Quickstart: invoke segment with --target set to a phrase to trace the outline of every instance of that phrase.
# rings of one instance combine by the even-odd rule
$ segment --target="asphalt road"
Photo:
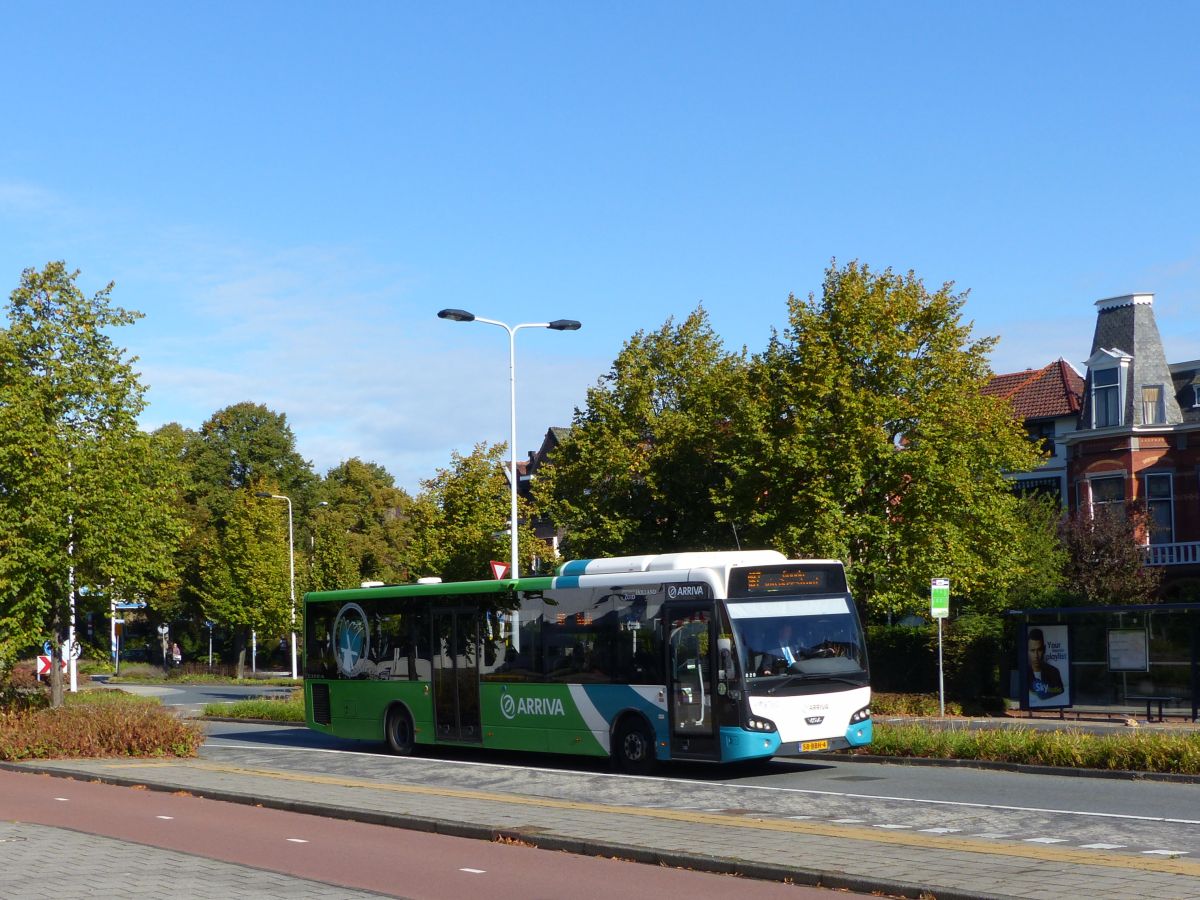
[[[960,835],[1002,842],[1045,844],[1135,855],[1200,859],[1200,785],[1126,779],[1032,774],[963,768],[927,767],[847,761],[776,761],[733,768],[674,764],[649,779],[615,775],[604,760],[438,749],[410,759],[390,756],[374,745],[331,739],[303,728],[234,723],[208,723],[209,737],[200,755],[218,762],[287,771],[515,793],[558,799],[685,810],[738,811],[769,818],[804,819],[918,833]]]

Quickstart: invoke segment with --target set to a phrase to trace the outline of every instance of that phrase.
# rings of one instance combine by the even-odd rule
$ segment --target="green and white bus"
[[[553,576],[455,583],[423,583],[310,593],[304,597],[306,718],[310,729],[342,737],[386,742],[395,753],[409,754],[419,745],[449,745],[611,756],[625,772],[648,772],[657,761],[679,759],[724,762],[861,746],[872,740],[867,656],[863,633],[840,561],[789,559],[773,551],[683,553],[570,561]]]

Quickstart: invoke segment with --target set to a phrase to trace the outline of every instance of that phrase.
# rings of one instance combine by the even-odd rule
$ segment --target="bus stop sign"
[[[948,579],[934,577],[931,581],[931,616],[937,619],[948,618],[950,602],[950,584]]]

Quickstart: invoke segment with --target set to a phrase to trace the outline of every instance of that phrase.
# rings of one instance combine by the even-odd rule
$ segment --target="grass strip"
[[[922,726],[875,723],[873,743],[862,752],[882,756],[973,760],[1074,768],[1200,775],[1200,733],[1189,734],[1139,731],[1117,734],[1094,734],[1074,729],[1047,731],[1015,727],[984,730],[948,728],[938,729]]]
[[[263,698],[255,698],[229,703],[211,703],[205,705],[202,715],[225,718],[239,718],[291,722],[305,722],[305,713],[302,692],[298,690],[291,697],[281,699]]]

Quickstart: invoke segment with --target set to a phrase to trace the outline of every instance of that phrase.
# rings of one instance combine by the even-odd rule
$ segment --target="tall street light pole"
[[[289,578],[291,613],[290,644],[291,658],[291,677],[295,681],[298,677],[296,625],[296,612],[294,566],[294,552],[292,502],[288,496],[266,492],[256,492],[255,497],[282,500],[287,503],[288,523],[289,569]]]
[[[463,322],[478,322],[497,326],[505,329],[509,336],[510,364],[510,447],[511,454],[510,483],[511,508],[510,513],[510,578],[518,578],[518,502],[515,364],[515,332],[523,328],[545,328],[558,331],[573,331],[581,328],[581,323],[575,320],[563,319],[540,323],[523,323],[512,326],[500,321],[476,316],[464,309],[442,309],[437,314],[439,318]]]

